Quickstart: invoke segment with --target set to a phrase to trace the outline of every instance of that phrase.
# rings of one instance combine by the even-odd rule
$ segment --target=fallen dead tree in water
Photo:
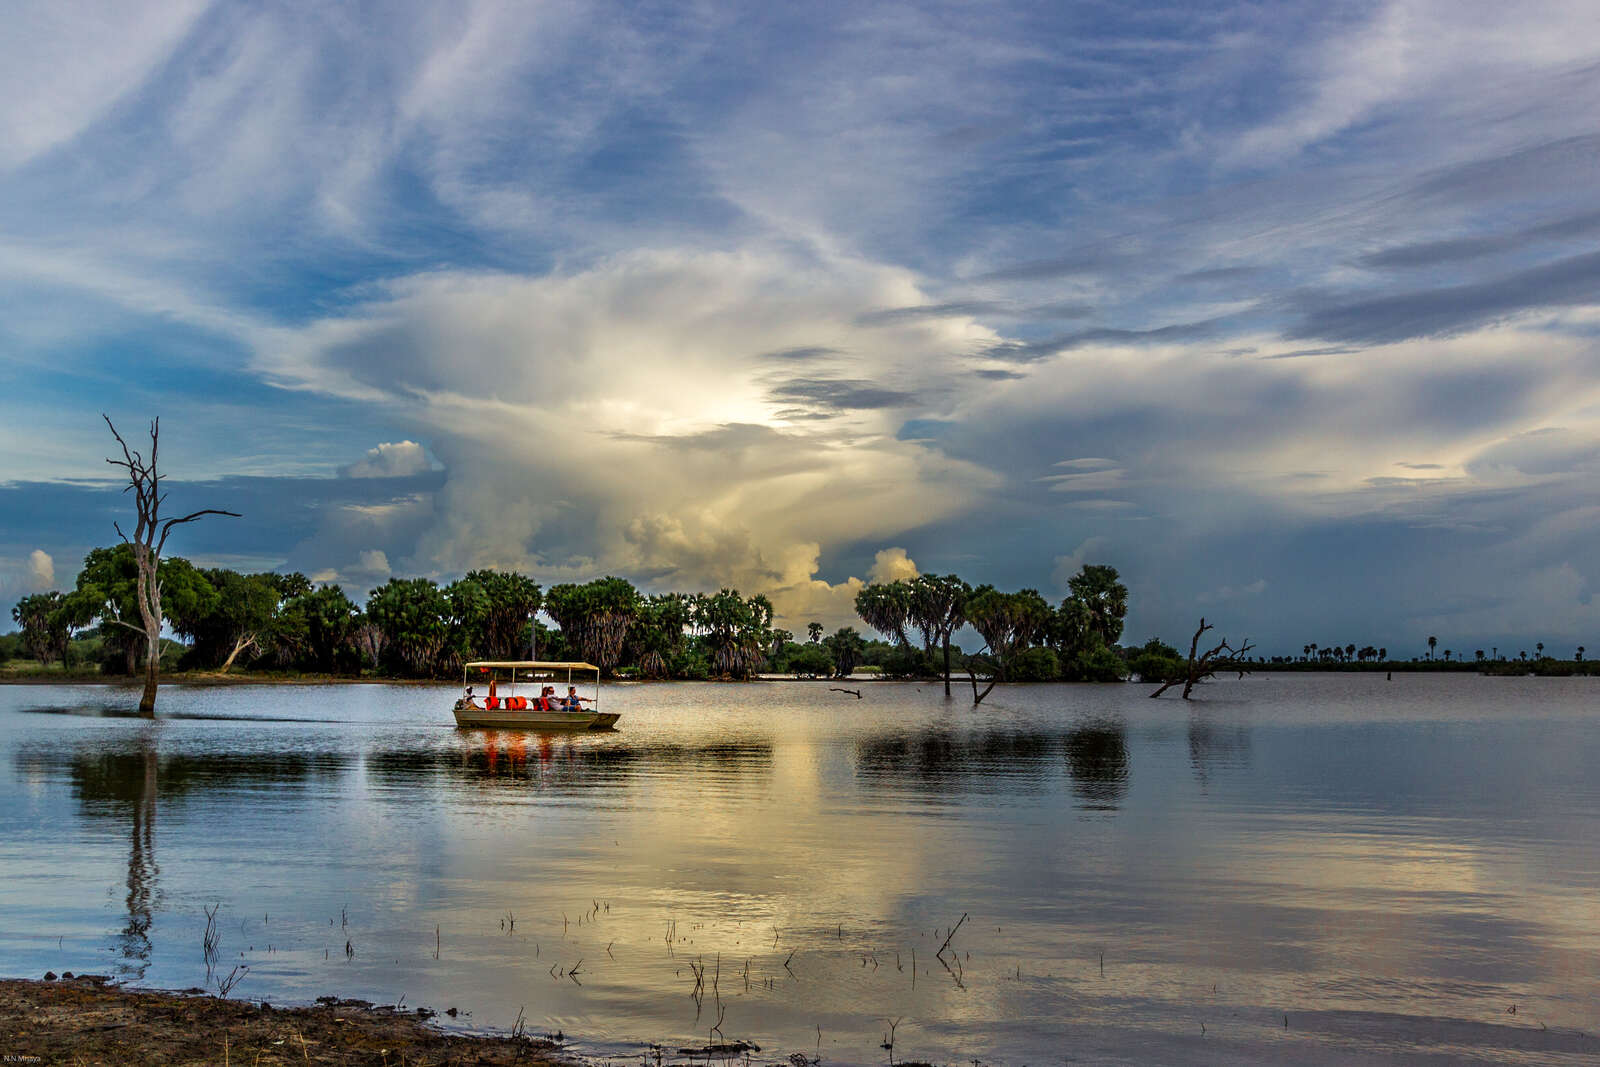
[[[1187,663],[1182,676],[1168,680],[1149,696],[1156,698],[1175,685],[1183,684],[1182,698],[1188,700],[1195,685],[1201,681],[1211,677],[1218,671],[1237,670],[1240,678],[1250,672],[1245,665],[1244,655],[1254,646],[1246,639],[1237,650],[1225,639],[1207,652],[1197,655],[1199,640],[1205,632],[1215,628],[1202,617],[1192,640]]]

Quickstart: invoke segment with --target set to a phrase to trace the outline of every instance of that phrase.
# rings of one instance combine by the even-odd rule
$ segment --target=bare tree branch
[[[218,509],[204,509],[180,518],[165,520],[162,526],[159,539],[156,543],[155,549],[158,556],[164,547],[165,541],[172,527],[194,521],[199,518],[208,515],[219,515],[231,517],[242,517],[239,513]]]
[[[162,594],[159,566],[166,540],[173,528],[208,515],[240,516],[236,513],[218,509],[203,509],[178,518],[162,521],[159,511],[169,495],[161,491],[161,477],[158,467],[159,445],[159,417],[150,423],[150,456],[147,462],[139,451],[131,449],[105,413],[102,417],[122,450],[123,460],[108,457],[107,463],[126,471],[129,483],[123,490],[134,492],[137,518],[134,534],[131,538],[114,522],[118,534],[131,548],[138,571],[135,597],[143,626],[136,627],[119,619],[113,605],[113,622],[145,635],[145,686],[140,705],[141,713],[153,714],[160,661],[160,633],[163,621]]]
[[[1226,639],[1204,653],[1197,655],[1201,636],[1213,627],[1202,617],[1198,628],[1193,636],[1184,675],[1167,681],[1149,696],[1155,699],[1174,686],[1183,684],[1182,699],[1189,700],[1196,684],[1213,676],[1217,670],[1237,670],[1240,678],[1249,672],[1245,665],[1244,656],[1253,646],[1247,639],[1237,648],[1233,648]]]

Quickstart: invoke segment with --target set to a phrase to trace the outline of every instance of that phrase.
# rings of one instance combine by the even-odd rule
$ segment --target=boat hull
[[[453,710],[458,727],[475,728],[513,729],[542,731],[608,729],[619,719],[619,713],[598,713],[590,711],[543,711],[535,709],[521,710],[489,710],[458,704]]]

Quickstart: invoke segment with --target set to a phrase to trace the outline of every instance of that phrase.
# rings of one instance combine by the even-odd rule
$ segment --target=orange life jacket
[[[494,696],[489,696],[485,698],[485,705],[487,710],[494,710],[498,708],[500,703],[498,698]]]

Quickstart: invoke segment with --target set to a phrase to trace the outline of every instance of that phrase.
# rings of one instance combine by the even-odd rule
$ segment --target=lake
[[[999,687],[979,709],[928,684],[861,682],[864,700],[804,683],[608,685],[601,705],[624,714],[615,733],[542,737],[453,728],[454,686],[165,687],[156,722],[130,717],[137,691],[103,686],[0,686],[0,973],[97,972],[164,989],[209,985],[234,975],[233,996],[295,1003],[328,994],[462,1011],[452,1025],[565,1034],[578,1054],[602,1060],[683,1062],[677,1049],[743,1039],[760,1045],[759,1064],[803,1053],[829,1064],[940,1063],[1580,1063],[1600,1057],[1600,720],[1596,679],[1483,678],[1459,675],[1268,674],[1207,685],[1196,701],[1149,700],[1142,685]],[[203,949],[208,910],[217,906],[210,977]]]

